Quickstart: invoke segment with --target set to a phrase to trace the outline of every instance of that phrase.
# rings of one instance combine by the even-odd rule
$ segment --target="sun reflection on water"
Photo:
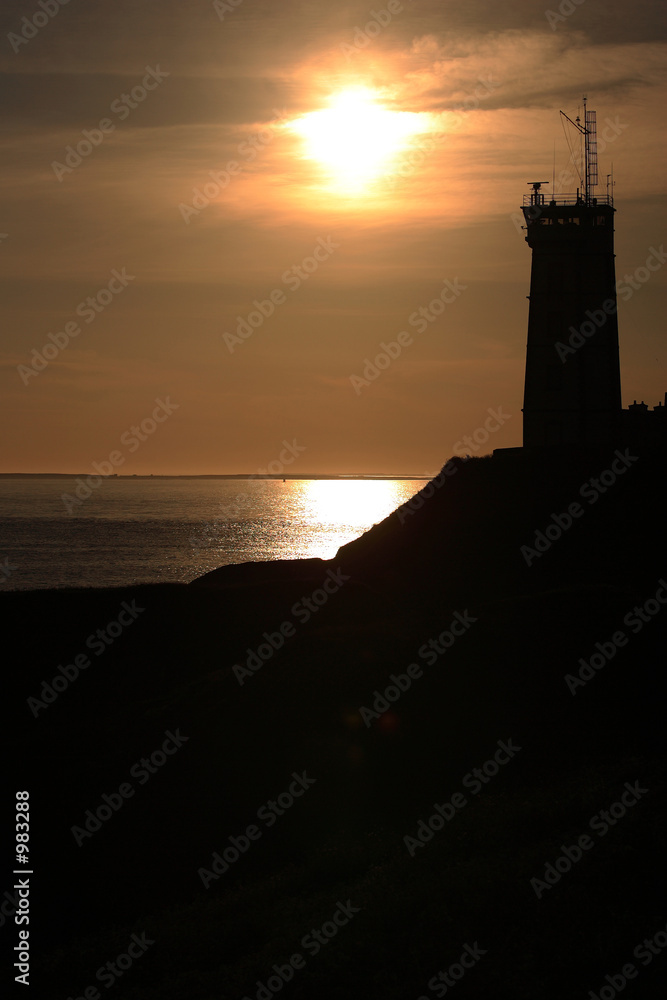
[[[202,573],[218,565],[254,561],[313,558],[332,559],[340,548],[363,534],[412,497],[424,484],[423,480],[322,479],[318,480],[276,480],[244,482],[241,494],[239,484],[226,483],[219,487],[221,498],[217,517],[197,527],[191,540],[198,572]]]
[[[76,480],[63,479],[55,489],[52,478],[6,481],[0,495],[0,548],[22,569],[5,586],[10,589],[36,589],[72,586],[120,586],[176,580],[189,581],[223,565],[285,559],[334,558],[339,549],[371,528],[412,497],[425,484],[423,479],[399,480],[343,479],[297,480],[156,478],[109,478],[74,518],[62,511],[61,491],[75,492]]]
[[[293,484],[297,491],[295,499],[299,509],[299,517],[308,523],[333,527],[365,530],[383,519],[405,501],[407,482],[372,480],[311,480]],[[412,488],[407,491],[411,496],[416,490],[410,482]]]

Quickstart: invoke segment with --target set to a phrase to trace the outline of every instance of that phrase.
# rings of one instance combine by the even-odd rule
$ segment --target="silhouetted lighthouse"
[[[620,374],[613,236],[613,197],[593,198],[597,177],[596,112],[587,110],[584,97],[584,125],[565,116],[584,138],[584,177],[576,195],[553,195],[547,203],[541,189],[546,182],[532,182],[532,193],[524,199],[523,211],[532,260],[523,414],[523,447],[554,445],[607,445],[619,441],[621,414]]]

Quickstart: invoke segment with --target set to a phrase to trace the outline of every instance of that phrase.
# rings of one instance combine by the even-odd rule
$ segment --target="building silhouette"
[[[604,445],[619,441],[621,426],[621,396],[614,251],[613,198],[592,196],[597,183],[597,169],[595,112],[586,110],[584,103],[584,125],[573,122],[585,139],[583,187],[574,194],[545,197],[541,187],[548,182],[532,182],[532,192],[524,199],[523,212],[526,224],[526,240],[532,250],[531,280],[523,412],[523,447],[551,445]]]
[[[525,196],[522,208],[525,221],[526,239],[532,251],[529,312],[523,408],[523,448],[601,446],[638,442],[657,444],[665,440],[667,400],[652,411],[642,402],[622,411],[615,266],[613,185],[602,198],[594,195],[598,182],[597,164],[596,113],[587,109],[584,97],[583,121],[561,114],[580,134],[583,140],[581,185],[574,194],[546,195],[542,188],[548,181],[530,182],[532,192]]]

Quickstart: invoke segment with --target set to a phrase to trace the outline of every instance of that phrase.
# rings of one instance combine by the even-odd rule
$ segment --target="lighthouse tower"
[[[531,182],[532,192],[525,197],[523,209],[526,225],[526,239],[532,250],[529,315],[523,411],[523,447],[602,445],[618,443],[621,419],[620,367],[616,303],[613,230],[613,196],[594,197],[597,179],[596,112],[587,110],[584,97],[584,121],[566,118],[582,135],[584,175],[575,195],[544,196],[543,181]]]

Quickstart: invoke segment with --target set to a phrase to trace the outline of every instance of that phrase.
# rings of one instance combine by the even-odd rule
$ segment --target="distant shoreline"
[[[238,474],[182,474],[178,475],[160,474],[119,474],[102,477],[106,479],[113,478],[127,480],[136,479],[204,479],[239,480],[288,480],[292,481],[307,480],[418,480],[428,481],[438,474],[434,472],[432,476],[418,475],[360,474],[294,474],[278,475]],[[68,479],[91,475],[85,472],[71,473],[0,473],[0,479],[33,478],[64,478]]]

